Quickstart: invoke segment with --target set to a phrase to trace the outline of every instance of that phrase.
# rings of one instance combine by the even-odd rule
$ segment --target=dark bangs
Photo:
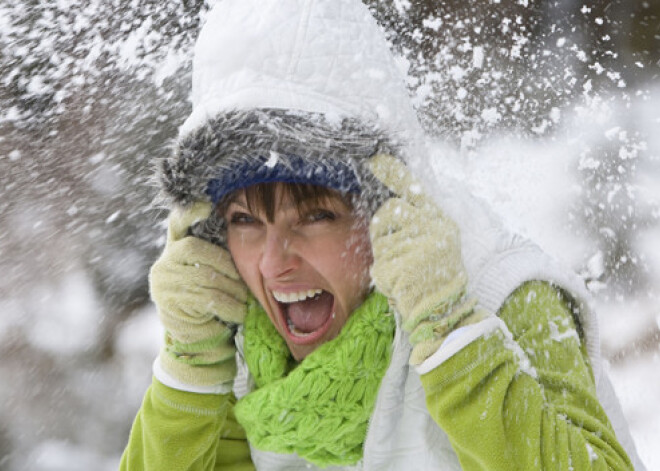
[[[309,209],[337,198],[353,210],[354,205],[350,196],[342,194],[332,189],[322,186],[300,183],[269,182],[252,185],[244,189],[248,208],[252,212],[263,212],[269,222],[273,222],[276,210],[282,199],[289,197],[301,215]],[[230,195],[223,206],[226,207],[236,195]],[[279,194],[280,201],[277,201],[278,193],[278,187],[282,188]]]

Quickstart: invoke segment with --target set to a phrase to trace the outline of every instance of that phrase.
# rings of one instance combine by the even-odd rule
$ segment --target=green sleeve
[[[530,282],[522,286],[507,301],[498,314],[508,327],[512,337],[498,329],[471,343],[434,369],[421,377],[426,393],[428,411],[448,435],[464,470],[631,470],[632,466],[626,453],[618,442],[607,417],[597,398],[593,377],[586,353],[578,334],[571,311],[559,292],[548,283]]]
[[[164,385],[154,378],[152,384],[146,393],[141,407],[134,421],[127,446],[122,457],[120,467],[120,471],[161,471],[166,469],[180,471],[241,470],[253,470],[248,443],[244,431],[236,421],[233,412],[235,397],[231,394],[199,394],[172,389]]]

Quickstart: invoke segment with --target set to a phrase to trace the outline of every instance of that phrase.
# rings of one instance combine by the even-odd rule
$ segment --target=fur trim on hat
[[[316,169],[333,168],[333,163],[340,163],[352,169],[360,189],[355,201],[371,215],[390,194],[371,174],[366,165],[368,158],[378,153],[398,155],[401,145],[390,139],[383,130],[350,118],[331,120],[323,114],[275,109],[249,109],[222,113],[182,138],[176,147],[173,156],[163,161],[160,170],[160,182],[163,195],[170,204],[189,205],[196,201],[213,201],[209,188],[210,182],[227,181],[240,174],[235,170],[244,166],[246,162],[258,161],[266,156],[277,155],[277,165],[289,165],[292,156]],[[222,232],[224,221],[209,221],[203,233]],[[225,245],[222,239],[213,241]]]

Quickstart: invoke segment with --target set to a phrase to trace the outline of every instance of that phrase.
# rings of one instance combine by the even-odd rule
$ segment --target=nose
[[[271,225],[267,230],[266,236],[259,263],[259,266],[262,276],[267,279],[275,279],[287,275],[296,269],[300,261],[291,244],[291,238],[286,232]]]

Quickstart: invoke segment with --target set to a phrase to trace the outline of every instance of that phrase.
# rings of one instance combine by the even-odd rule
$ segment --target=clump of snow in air
[[[28,335],[29,340],[32,345],[56,354],[71,355],[81,351],[91,349],[98,340],[100,335],[97,314],[99,307],[97,299],[89,280],[83,273],[77,272],[69,275],[55,286],[44,285],[40,287],[35,286],[27,307],[36,322],[32,322],[32,327]]]
[[[151,364],[162,341],[162,331],[148,293],[147,271],[164,246],[166,225],[153,170],[156,159],[168,155],[180,125],[190,112],[190,66],[194,41],[210,7],[219,0],[115,2],[73,0],[43,3],[7,2],[0,6],[1,83],[0,104],[0,298],[0,377],[13,380],[0,382],[0,467],[41,471],[116,468],[132,420],[151,377]],[[429,161],[422,162],[420,179],[428,188],[439,174],[453,177],[492,205],[506,226],[529,237],[581,276],[595,297],[606,364],[640,454],[648,469],[660,469],[660,373],[660,103],[658,39],[643,28],[658,23],[658,6],[644,1],[631,17],[630,3],[619,0],[604,6],[569,0],[538,9],[538,1],[480,2],[469,9],[456,9],[451,2],[366,1],[392,44],[398,68],[404,73],[422,124],[429,135]],[[555,340],[566,341],[576,333],[556,325]],[[397,114],[383,103],[374,109],[384,117]],[[378,80],[379,71],[369,67],[364,75]],[[275,165],[278,156],[272,153],[264,165]],[[648,39],[647,50],[630,51],[642,43]]]

